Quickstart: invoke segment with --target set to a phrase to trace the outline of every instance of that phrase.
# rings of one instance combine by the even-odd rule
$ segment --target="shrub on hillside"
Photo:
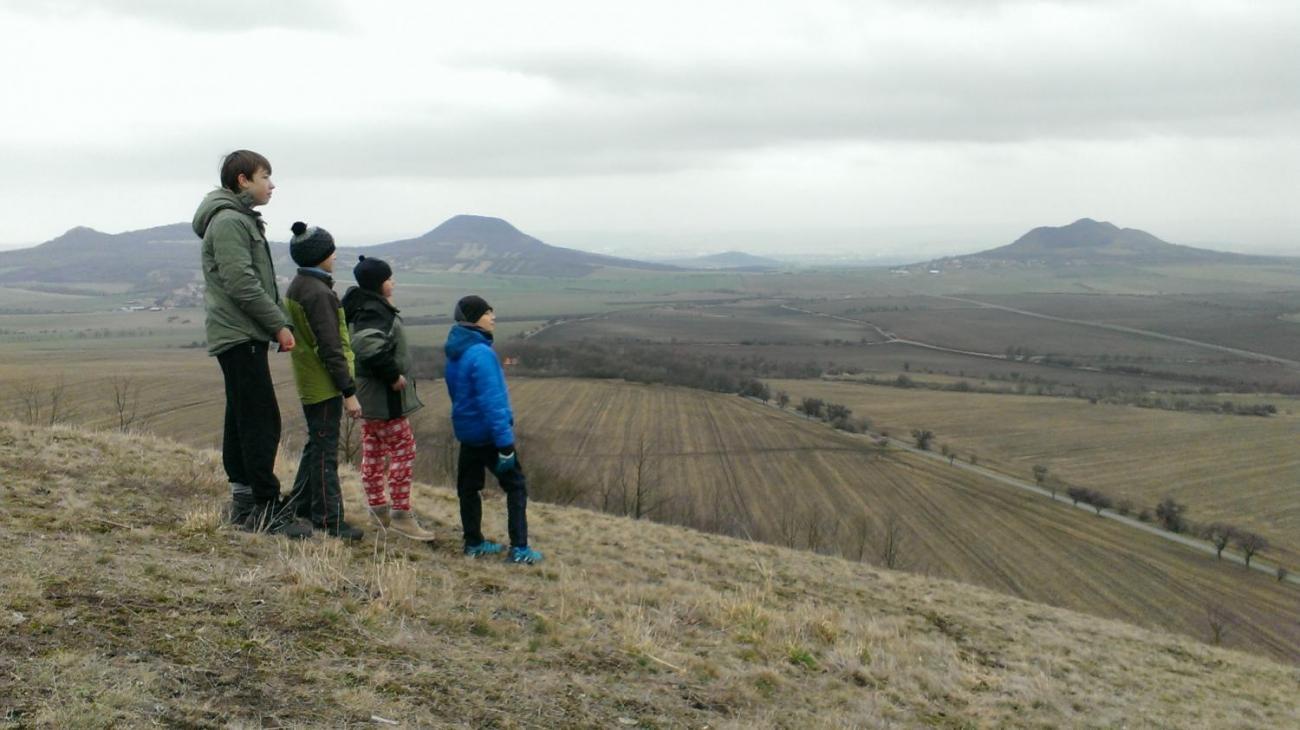
[[[1176,533],[1184,532],[1186,528],[1186,520],[1185,516],[1186,506],[1177,502],[1171,497],[1166,497],[1157,507],[1155,513],[1156,519],[1166,530]]]

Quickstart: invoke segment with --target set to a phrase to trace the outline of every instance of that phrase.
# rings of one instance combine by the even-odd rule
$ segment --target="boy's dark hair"
[[[251,181],[258,169],[265,169],[267,173],[271,175],[272,169],[270,163],[264,156],[254,151],[241,149],[229,153],[224,159],[221,167],[220,176],[221,186],[235,193],[240,193],[238,179],[241,174]]]

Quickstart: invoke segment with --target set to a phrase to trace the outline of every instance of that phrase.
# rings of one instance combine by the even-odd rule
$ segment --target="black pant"
[[[223,441],[223,462],[229,481],[251,487],[254,498],[260,501],[278,499],[281,485],[274,471],[281,431],[281,419],[268,361],[268,342],[245,342],[231,347],[217,356],[224,377],[226,400]]]
[[[473,446],[461,444],[458,462],[457,488],[465,545],[476,545],[484,541],[481,529],[481,500],[479,492],[485,487],[485,469],[490,470],[497,464],[498,452],[494,446]],[[509,539],[512,547],[526,547],[528,543],[526,510],[527,498],[526,480],[520,464],[516,460],[516,465],[506,473],[497,475],[498,482],[506,495]]]
[[[322,402],[303,406],[308,435],[289,500],[297,517],[309,518],[315,526],[330,529],[337,529],[343,520],[343,503],[338,475],[338,452],[340,436],[340,418],[342,411],[342,396],[337,396]]]

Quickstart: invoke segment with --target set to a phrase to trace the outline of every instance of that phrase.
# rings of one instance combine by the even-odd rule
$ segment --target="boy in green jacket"
[[[362,531],[346,523],[338,473],[338,452],[341,414],[344,410],[350,418],[359,418],[361,410],[353,377],[353,356],[340,302],[334,291],[332,274],[336,257],[334,239],[325,229],[297,222],[292,225],[291,256],[299,268],[285,295],[286,308],[302,342],[292,353],[295,379],[304,412],[308,435],[289,501],[299,517],[309,518],[315,527],[344,540],[360,540]]]
[[[292,519],[279,503],[280,483],[274,471],[282,424],[268,361],[269,342],[276,342],[282,352],[294,350],[294,334],[282,310],[271,257],[265,234],[265,224],[256,208],[268,204],[275,186],[270,179],[271,165],[264,156],[249,150],[237,150],[224,157],[220,172],[221,186],[207,194],[194,214],[192,228],[202,240],[201,262],[205,285],[206,334],[209,354],[217,358],[223,374],[226,400],[222,447],[223,463],[231,488],[230,522],[246,529],[271,531],[291,537],[305,537],[312,531]]]

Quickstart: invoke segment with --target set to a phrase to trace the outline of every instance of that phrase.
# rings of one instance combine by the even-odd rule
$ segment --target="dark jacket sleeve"
[[[356,387],[349,368],[340,333],[340,311],[338,302],[333,292],[323,285],[310,287],[300,303],[303,309],[317,344],[317,354],[344,397],[355,395]]]
[[[494,351],[488,346],[474,346],[465,354],[469,359],[470,372],[480,411],[486,420],[493,438],[494,445],[499,448],[513,445],[515,441],[513,430],[513,417],[503,371]]]
[[[382,382],[391,385],[403,374],[398,368],[396,358],[396,343],[389,335],[393,321],[369,310],[364,310],[357,315],[352,324],[354,355]]]

